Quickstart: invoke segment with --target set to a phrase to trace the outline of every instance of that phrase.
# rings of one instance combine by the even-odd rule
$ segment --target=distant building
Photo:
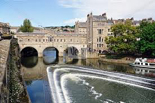
[[[91,13],[87,15],[87,19],[86,22],[81,22],[77,21],[75,24],[75,28],[70,26],[53,27],[39,28],[34,27],[34,34],[37,33],[46,33],[45,38],[47,35],[51,35],[51,39],[49,40],[47,38],[43,39],[40,38],[39,41],[40,43],[42,39],[43,42],[51,42],[56,44],[63,43],[62,44],[60,47],[63,47],[64,43],[66,43],[65,45],[71,44],[74,41],[76,43],[82,44],[83,46],[79,48],[85,48],[85,51],[89,51],[89,52],[91,56],[92,54],[90,52],[99,53],[101,53],[108,50],[108,46],[105,42],[106,37],[114,36],[114,34],[111,30],[112,25],[120,23],[124,24],[128,20],[130,20],[133,26],[139,26],[141,22],[141,20],[134,20],[134,18],[124,19],[120,19],[114,20],[111,18],[112,19],[108,19],[106,13],[104,13],[101,15],[94,15]],[[151,18],[147,19],[143,19],[143,21],[153,22],[155,21]],[[52,36],[54,36],[53,42],[52,40]],[[35,41],[35,39],[32,38],[33,41]],[[36,43],[37,41],[38,43],[38,39],[36,39]],[[27,40],[29,40],[28,37],[27,35]],[[73,36],[74,38],[71,37]],[[80,38],[79,36],[80,34]],[[42,35],[41,36],[42,38]],[[67,40],[67,43],[66,42]]]
[[[97,52],[101,53],[102,51],[107,50],[107,44],[105,42],[105,38],[108,36],[113,36],[113,33],[111,31],[111,27],[114,23],[112,19],[107,19],[106,13],[105,13],[101,15],[94,15],[91,13],[87,15],[87,21],[85,22],[79,22],[79,21],[75,23],[75,32],[81,34],[85,34],[87,38],[86,41],[87,39],[87,47],[89,51],[93,52]]]
[[[33,27],[34,29],[33,33],[44,33],[45,31],[45,29],[43,28],[37,27]]]
[[[79,21],[75,23],[75,32],[78,33],[83,34],[87,34],[87,23],[85,22],[79,22]]]
[[[19,32],[19,28],[21,27],[17,26],[11,26],[10,28],[10,32],[14,34],[17,34],[15,33]]]
[[[0,33],[3,34],[10,34],[10,27],[9,23],[4,23],[0,22]]]

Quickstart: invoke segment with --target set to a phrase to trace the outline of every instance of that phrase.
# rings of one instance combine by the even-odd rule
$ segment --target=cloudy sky
[[[38,26],[53,26],[70,25],[74,25],[74,22],[78,20],[83,21],[87,20],[86,19],[86,15],[91,12],[95,15],[101,15],[101,14],[106,12],[109,19],[110,18],[118,19],[123,18],[129,18],[133,17],[136,19],[148,18],[151,17],[155,19],[155,0],[0,0],[0,22],[8,22],[12,25],[16,26],[21,25],[24,19],[27,18],[31,20],[33,25]]]

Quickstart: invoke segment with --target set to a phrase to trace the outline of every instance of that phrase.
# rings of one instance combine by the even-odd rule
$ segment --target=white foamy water
[[[92,95],[94,99],[99,101],[102,103],[116,103],[112,100],[109,99],[103,100],[99,98],[103,96],[103,94],[96,90],[94,86],[89,83],[89,82],[82,78],[89,78],[93,80],[96,79],[102,80],[110,82],[114,82],[120,84],[127,85],[140,88],[146,89],[150,90],[155,91],[154,89],[137,84],[137,83],[141,83],[146,85],[148,84],[153,85],[150,83],[146,81],[155,81],[150,79],[145,78],[128,75],[123,74],[119,73],[115,73],[111,72],[103,71],[96,70],[84,68],[83,67],[77,68],[68,68],[59,66],[55,66],[57,69],[54,70],[52,74],[48,71],[51,69],[49,67],[47,71],[48,72],[48,76],[51,88],[52,96],[54,99],[54,103],[73,103],[73,99],[69,94],[69,88],[66,87],[68,80],[69,79],[77,84],[82,83],[83,86],[85,86],[89,87],[89,90]],[[126,102],[120,101],[120,103],[124,103]]]

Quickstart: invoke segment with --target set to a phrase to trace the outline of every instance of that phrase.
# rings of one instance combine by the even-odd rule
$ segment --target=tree
[[[25,19],[22,26],[20,28],[21,31],[24,32],[33,32],[34,28],[33,28],[29,19]]]
[[[135,44],[137,36],[137,28],[133,26],[132,27],[132,22],[129,20],[125,20],[127,21],[123,24],[124,23],[119,23],[112,26],[111,29],[114,34],[114,36],[108,37],[105,39],[105,42],[108,44],[109,50],[115,52],[113,53],[122,54],[131,54],[135,52],[136,50],[136,46]]]
[[[140,53],[142,53],[144,55],[151,56],[155,56],[155,22],[152,23],[146,22],[143,21],[140,25],[140,41],[138,43]]]

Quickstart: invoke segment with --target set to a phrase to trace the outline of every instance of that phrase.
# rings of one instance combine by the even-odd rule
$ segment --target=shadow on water
[[[21,63],[24,67],[28,68],[32,68],[36,66],[38,62],[38,57],[37,56],[33,56],[31,57],[22,57],[21,59]]]
[[[67,64],[77,64],[78,63],[79,59],[69,59],[71,60],[64,59],[64,63]]]

